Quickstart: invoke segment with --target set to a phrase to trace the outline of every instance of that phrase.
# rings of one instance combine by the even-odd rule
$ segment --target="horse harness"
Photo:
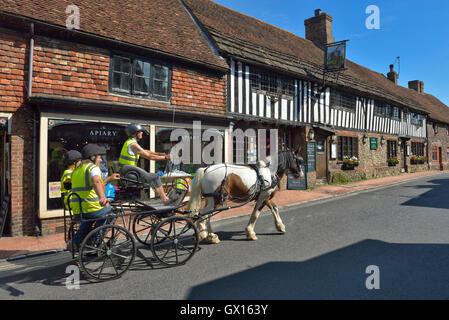
[[[248,164],[247,166],[255,170],[257,178],[255,183],[249,190],[249,197],[246,201],[247,203],[253,200],[258,198],[261,192],[274,188],[278,184],[279,180],[279,176],[275,173],[271,178],[271,183],[268,187],[263,187],[266,181],[260,173],[260,169],[257,164]],[[229,195],[224,189],[226,181],[227,175],[227,165],[225,162],[225,174],[220,186],[219,192],[216,192],[203,194],[204,197],[210,197],[219,198],[221,203],[224,204],[225,197]],[[241,198],[235,197],[230,200],[242,200],[247,198]],[[206,173],[207,169],[203,172]]]

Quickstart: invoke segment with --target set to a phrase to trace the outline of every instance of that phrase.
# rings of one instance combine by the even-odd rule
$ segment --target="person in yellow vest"
[[[71,181],[72,185],[71,193],[75,193],[80,196],[71,196],[69,200],[72,211],[75,216],[75,219],[80,220],[80,208],[84,219],[97,219],[95,222],[95,228],[103,225],[107,223],[107,219],[98,219],[107,215],[112,211],[112,207],[109,205],[109,201],[105,195],[105,185],[111,181],[120,179],[120,175],[115,173],[104,180],[99,165],[102,161],[101,156],[106,154],[106,149],[95,144],[88,144],[82,148],[81,152],[83,160],[80,165],[72,173]],[[93,222],[83,221],[74,237],[74,246],[79,249],[81,243],[84,238],[92,229]]]
[[[68,208],[67,203],[67,198],[71,190],[71,177],[72,173],[76,167],[80,165],[82,157],[81,153],[76,150],[69,150],[65,155],[64,161],[67,167],[62,176],[60,181],[61,185],[60,189],[61,191],[61,196],[63,201],[64,207],[67,211]]]
[[[162,185],[159,175],[153,173],[149,173],[137,166],[139,158],[142,157],[148,160],[169,160],[170,156],[169,154],[153,152],[153,151],[143,149],[137,142],[142,139],[144,133],[149,134],[141,125],[132,122],[125,130],[129,138],[125,142],[122,148],[119,160],[119,169],[122,174],[128,170],[131,165],[133,170],[136,170],[156,192],[162,201],[163,201],[167,204],[171,201],[164,191]]]

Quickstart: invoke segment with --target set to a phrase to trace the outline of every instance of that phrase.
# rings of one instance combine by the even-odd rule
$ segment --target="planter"
[[[388,166],[393,167],[397,165],[399,163],[393,163],[389,162],[388,165]]]
[[[355,167],[359,165],[357,164],[343,164],[342,166],[342,170],[354,170]]]

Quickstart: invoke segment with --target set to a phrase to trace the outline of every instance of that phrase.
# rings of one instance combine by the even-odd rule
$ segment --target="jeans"
[[[82,221],[79,228],[77,233],[74,236],[73,243],[80,249],[81,243],[87,234],[92,230],[93,230],[92,226],[95,222],[95,228],[102,226],[108,223],[108,219],[101,219],[94,221]],[[97,211],[92,212],[83,214],[83,219],[97,219],[102,217],[110,213],[112,210],[111,204],[109,206]],[[74,219],[77,221],[81,221],[80,214],[76,214]],[[96,235],[99,237],[100,235]]]

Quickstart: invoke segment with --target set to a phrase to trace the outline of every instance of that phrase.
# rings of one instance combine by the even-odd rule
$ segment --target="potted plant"
[[[418,164],[418,157],[416,156],[412,156],[410,159],[411,164]]]
[[[359,162],[357,158],[355,157],[350,157],[352,158],[346,157],[344,157],[343,160],[343,169],[346,170],[353,170],[354,168],[355,167],[359,165]]]
[[[396,166],[399,162],[398,158],[396,157],[389,157],[387,161],[388,161],[389,166]]]

